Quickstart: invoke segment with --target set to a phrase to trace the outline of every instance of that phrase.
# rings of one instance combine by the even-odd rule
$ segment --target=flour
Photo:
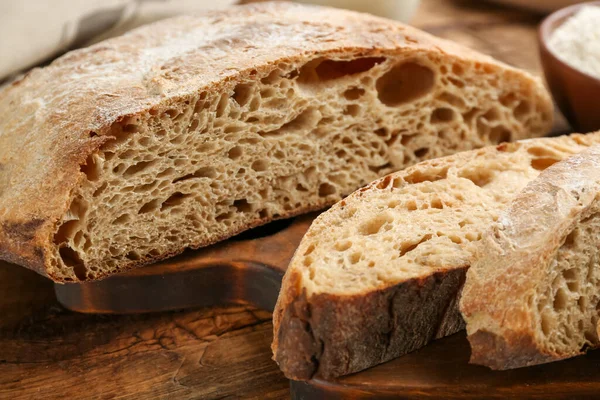
[[[571,66],[577,69],[595,77],[600,78],[600,7],[589,6],[585,6],[554,31],[549,41],[549,47],[556,56]]]

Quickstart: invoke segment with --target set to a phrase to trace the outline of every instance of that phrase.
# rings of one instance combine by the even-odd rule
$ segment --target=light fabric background
[[[46,62],[70,49],[87,45],[103,39],[121,34],[132,28],[161,19],[181,14],[192,14],[203,10],[223,8],[241,2],[251,2],[236,0],[0,0],[0,81],[5,80],[10,76],[39,64]],[[354,9],[408,22],[420,0],[298,0],[305,3],[314,3]]]

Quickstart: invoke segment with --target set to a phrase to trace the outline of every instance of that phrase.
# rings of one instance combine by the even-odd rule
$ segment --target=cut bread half
[[[507,369],[545,363],[575,356],[600,345],[597,328],[599,318],[600,284],[600,146],[595,146],[547,169],[517,196],[477,247],[476,261],[468,273],[460,305],[465,321],[472,350],[471,362],[495,369]]]
[[[347,11],[280,2],[242,6],[194,17],[183,17],[155,23],[119,37],[68,54],[0,92],[0,258],[35,269],[57,281],[79,281],[98,278],[228,238],[244,230],[274,220],[325,207],[373,179],[416,162],[501,141],[542,135],[550,128],[553,107],[539,79],[490,58],[396,22]]]
[[[535,139],[476,150],[424,162],[376,181],[339,202],[315,220],[300,244],[285,275],[274,315],[274,358],[288,378],[304,380],[315,376],[327,378],[356,372],[419,348],[433,340],[456,332],[465,326],[458,309],[458,298],[467,270],[474,260],[473,249],[485,232],[515,196],[545,168],[600,142],[600,132],[594,134]]]

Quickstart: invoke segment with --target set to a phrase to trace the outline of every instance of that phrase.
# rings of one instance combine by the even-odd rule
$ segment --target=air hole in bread
[[[572,247],[575,243],[577,238],[578,232],[577,230],[574,230],[568,234],[565,239],[563,246],[567,247],[565,248]]]
[[[169,109],[164,112],[164,117],[169,119],[173,119],[179,115],[179,111],[175,109]]]
[[[380,128],[376,130],[375,131],[374,133],[378,136],[382,138],[388,139],[390,135],[389,129],[385,128]]]
[[[376,85],[379,100],[385,105],[389,107],[394,107],[414,101],[425,96],[430,93],[435,83],[435,74],[432,69],[415,62],[405,62],[395,66],[377,80]]]
[[[568,288],[570,292],[575,293],[579,291],[580,285],[579,287],[579,282],[574,280],[570,280],[572,281],[567,281],[567,288]]]
[[[228,158],[235,160],[241,157],[243,153],[243,148],[240,146],[233,146],[228,152]]]
[[[140,260],[141,258],[142,257],[138,253],[134,251],[130,251],[124,256],[128,259],[134,261]]]
[[[467,125],[471,125],[475,119],[476,118],[478,117],[481,112],[482,111],[478,108],[473,108],[467,112],[462,115],[463,116],[463,120]]]
[[[159,199],[154,199],[146,203],[139,209],[138,214],[143,214],[152,212],[158,210],[162,203]]]
[[[308,256],[309,257],[305,257],[303,261],[303,265],[306,267],[310,266],[311,265],[313,260],[312,261],[312,257]]]
[[[382,175],[382,171],[387,170],[385,169],[391,170],[393,166],[391,162],[389,162],[379,166],[369,166],[369,170],[376,173],[378,175]]]
[[[319,186],[318,195],[321,197],[326,197],[332,195],[336,193],[336,187],[328,183],[323,183]]]
[[[377,234],[382,228],[386,224],[393,223],[394,219],[393,216],[387,213],[382,213],[373,219],[362,224],[359,228],[359,233],[365,236]]]
[[[285,134],[304,132],[307,132],[315,128],[321,119],[321,114],[318,109],[312,108],[309,107],[303,111],[290,121],[284,124],[278,129],[266,132],[259,132],[260,135],[264,137],[275,136]]]
[[[86,176],[88,180],[92,181],[96,181],[99,177],[101,170],[100,164],[101,160],[97,154],[91,154],[87,159],[85,163],[80,166],[81,170]]]
[[[548,336],[552,328],[553,324],[551,318],[548,314],[544,313],[541,317],[541,325],[542,331],[545,336]]]
[[[54,243],[63,243],[67,242],[69,238],[71,238],[78,229],[79,225],[79,220],[71,220],[73,221],[68,221],[62,224],[55,234],[54,237]]]
[[[311,254],[315,249],[317,247],[313,244],[310,244],[307,248],[304,254],[304,256]]]
[[[152,167],[155,163],[156,165],[156,160],[152,160],[154,161],[141,161],[135,164],[128,167],[124,170],[123,175],[125,177],[129,177],[133,175],[137,174],[143,171],[148,168]],[[118,168],[119,171],[122,168]]]
[[[60,248],[59,253],[61,259],[66,266],[72,268],[77,278],[84,281],[87,277],[87,271],[84,265],[82,260],[77,252],[70,248],[65,246]]]
[[[383,57],[368,57],[351,60],[335,60],[320,58],[310,61],[300,68],[300,73],[297,81],[302,84],[311,84],[333,80],[361,73],[368,71],[378,64],[382,63],[387,59]]]
[[[348,240],[345,240],[347,241],[336,242],[335,247],[336,250],[340,252],[346,251],[352,247],[352,242]]]
[[[93,197],[97,197],[101,195],[107,188],[109,183],[105,182],[94,191],[92,195]]]
[[[132,216],[129,214],[122,214],[122,215],[118,217],[111,223],[115,224],[113,225],[124,224],[132,220]]]
[[[139,126],[136,124],[127,124],[123,126],[123,131],[129,133],[134,133],[139,131]]]
[[[192,196],[190,195],[192,194],[186,194],[179,192],[175,192],[161,204],[160,209],[160,211],[165,211],[169,210],[169,209],[182,204],[184,200]]]
[[[562,287],[557,290],[554,300],[553,306],[556,311],[560,311],[564,309],[565,309],[568,300],[568,296],[567,294]]]
[[[537,159],[532,159],[531,164],[532,167],[537,170],[542,171],[546,169],[556,163],[559,160],[552,158],[535,158]]]
[[[233,206],[234,207],[240,212],[252,212],[254,208],[246,199],[240,199],[234,201]]]
[[[188,126],[188,131],[191,132],[195,132],[197,129],[199,125],[200,121],[197,119],[193,119],[189,127]]]
[[[460,79],[452,77],[449,77],[447,78],[450,83],[458,88],[464,88],[465,86],[465,82]]]
[[[443,209],[444,207],[442,201],[438,198],[436,198],[432,200],[430,204],[431,208],[438,209]]]
[[[489,140],[494,143],[496,143],[509,142],[512,138],[512,133],[508,129],[501,125],[494,127],[490,129],[489,136]]]
[[[452,73],[455,75],[459,76],[464,74],[464,67],[459,64],[453,64],[452,67]]]
[[[420,148],[414,151],[414,155],[418,158],[424,158],[428,153],[430,149],[426,147],[422,147],[424,148]]]
[[[480,168],[476,169],[467,168],[459,171],[458,174],[459,177],[467,179],[474,183],[475,185],[480,187],[484,187],[492,181],[495,175],[495,171],[491,169],[487,170],[481,169]]]
[[[349,257],[350,264],[355,265],[353,264],[357,264],[360,261],[362,257],[362,253],[360,252],[353,252]]]
[[[434,124],[447,123],[452,122],[455,118],[455,112],[452,108],[438,108],[433,111],[430,118],[430,122]]]
[[[194,177],[199,178],[215,178],[217,175],[216,169],[213,167],[203,167],[194,172]]]
[[[466,108],[466,105],[463,99],[451,93],[447,92],[443,92],[442,94],[438,96],[439,100],[446,103],[451,106],[461,109]]]
[[[578,299],[577,304],[580,311],[581,312],[585,312],[585,309],[586,311],[588,305],[587,302],[587,298],[584,296],[580,296]],[[583,328],[582,329],[583,331]]]
[[[265,171],[268,169],[269,165],[269,161],[267,160],[257,160],[252,163],[251,167],[254,171],[259,172]]]
[[[223,93],[221,95],[217,104],[216,111],[216,117],[219,118],[223,116],[226,112],[229,104],[229,98],[227,94]]]
[[[431,234],[426,234],[418,241],[413,243],[407,242],[401,244],[400,249],[399,256],[401,257],[412,251],[413,251],[420,245],[426,242],[432,238],[434,236]]]
[[[416,169],[410,174],[404,177],[404,181],[409,184],[414,184],[423,182],[427,181],[432,182],[447,178],[448,167],[438,168],[433,167],[428,169]]]
[[[528,115],[530,114],[531,110],[531,105],[528,101],[524,100],[520,102],[518,106],[514,108],[513,113],[516,119],[521,121],[522,120]]]
[[[249,83],[239,83],[234,89],[233,98],[239,106],[243,107],[249,102],[253,95],[255,88],[255,84]]]
[[[358,115],[360,112],[360,105],[356,104],[351,104],[347,106],[346,107],[343,112],[344,115],[348,115],[354,117],[358,116]]]
[[[452,242],[456,244],[461,244],[463,242],[461,238],[458,236],[454,235],[450,235],[449,237]]]
[[[265,77],[261,78],[261,83],[267,85],[272,85],[276,84],[282,79],[281,74],[280,76],[281,71],[277,69],[276,69],[271,72]],[[291,77],[291,72],[289,77],[287,78]]]
[[[296,190],[300,192],[308,192],[309,190],[309,189],[300,183],[299,182],[296,186]]]
[[[361,96],[365,94],[365,90],[361,88],[355,87],[353,87],[348,89],[344,92],[344,96],[347,100],[351,100],[350,101],[359,99]]]
[[[482,117],[486,119],[489,123],[490,122],[496,121],[502,118],[502,114],[498,108],[496,107],[492,107],[494,108],[489,109]]]

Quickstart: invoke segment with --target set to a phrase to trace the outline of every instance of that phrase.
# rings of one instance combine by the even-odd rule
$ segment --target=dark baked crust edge
[[[274,358],[288,379],[306,380],[316,377],[327,379],[356,372],[387,361],[420,348],[433,340],[452,334],[464,328],[464,323],[458,309],[458,298],[464,282],[467,266],[456,269],[440,271],[418,279],[412,279],[357,295],[343,296],[324,293],[307,296],[305,288],[301,291],[294,283],[300,276],[290,277],[290,290],[295,291],[286,307],[278,307],[276,311],[282,314],[275,316],[275,341],[273,346]]]

